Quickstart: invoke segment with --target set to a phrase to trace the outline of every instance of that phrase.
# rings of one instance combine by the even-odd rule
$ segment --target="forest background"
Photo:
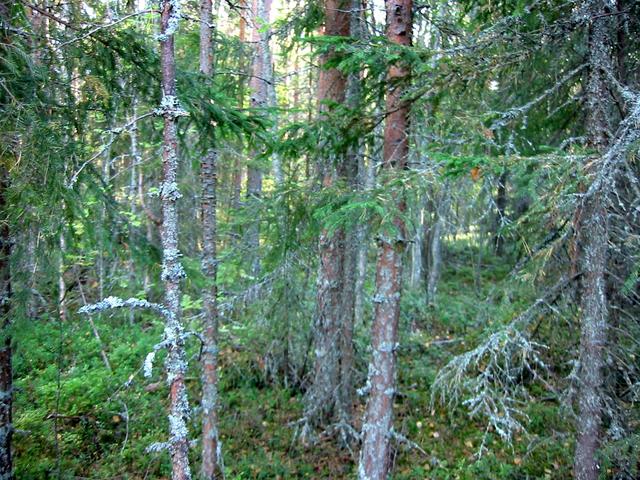
[[[640,3],[633,0],[448,1],[270,0],[181,1],[1,0],[0,7],[0,279],[2,331],[0,354],[0,478],[357,478],[361,479],[638,478],[640,467],[640,326],[637,301],[640,270],[640,188],[638,183]]]

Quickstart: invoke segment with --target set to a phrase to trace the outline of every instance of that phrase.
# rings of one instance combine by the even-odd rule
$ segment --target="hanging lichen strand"
[[[405,224],[399,215],[393,219],[395,238],[384,232],[378,240],[378,254],[376,270],[376,293],[374,297],[375,311],[371,335],[372,357],[369,364],[368,381],[369,396],[362,430],[363,440],[358,469],[359,480],[386,480],[389,467],[389,449],[392,432],[393,404],[396,388],[396,355],[398,344],[398,329],[402,275],[402,258],[405,245]],[[409,146],[407,134],[409,130],[409,106],[402,101],[401,81],[409,75],[408,68],[400,63],[389,67],[386,101],[387,114],[384,133],[383,166],[387,171],[406,168]],[[389,41],[396,44],[406,46],[411,44],[412,23],[412,0],[386,0],[386,33]],[[401,195],[396,194],[397,209],[401,212],[405,209],[404,201]]]
[[[162,101],[156,113],[164,117],[163,143],[163,175],[160,191],[163,219],[160,233],[163,253],[162,279],[164,283],[166,307],[171,314],[166,319],[164,334],[168,352],[165,363],[168,384],[170,389],[169,424],[169,449],[174,480],[186,480],[191,478],[188,456],[188,445],[186,420],[190,415],[185,385],[186,364],[180,306],[180,281],[186,276],[179,260],[178,239],[178,223],[176,203],[181,196],[177,184],[178,151],[177,144],[177,119],[185,114],[176,98],[176,74],[174,44],[174,34],[177,29],[180,13],[179,0],[162,0],[160,40],[162,79],[161,77]]]

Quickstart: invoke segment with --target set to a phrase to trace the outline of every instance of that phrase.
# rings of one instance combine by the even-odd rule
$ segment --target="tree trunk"
[[[437,217],[434,222],[432,231],[430,233],[430,256],[429,254],[430,264],[428,272],[427,285],[427,300],[429,305],[436,305],[437,287],[440,275],[442,261],[441,252],[441,240],[443,219],[441,218],[439,213],[436,213]]]
[[[12,454],[11,449],[13,433],[12,412],[13,389],[12,362],[12,340],[10,332],[11,318],[10,314],[11,284],[10,262],[11,250],[11,242],[10,233],[7,221],[3,221],[0,230],[0,313],[1,317],[0,322],[1,333],[0,338],[0,479],[13,480]],[[8,173],[4,167],[0,172],[0,209],[5,219],[6,213],[6,191],[8,187]]]
[[[174,47],[174,36],[180,17],[179,0],[163,0],[161,6],[161,24],[160,35],[162,80],[161,78],[162,100],[160,110],[164,118],[163,141],[163,174],[160,192],[162,208],[161,242],[163,255],[162,278],[164,283],[166,307],[170,313],[165,326],[165,339],[168,351],[165,363],[170,390],[169,423],[169,451],[172,463],[172,479],[177,480],[186,480],[191,478],[188,456],[188,430],[186,422],[189,412],[185,381],[186,363],[180,305],[181,289],[180,283],[185,274],[179,260],[178,235],[177,199],[181,197],[177,184],[178,155],[177,134],[177,121],[179,116],[184,115],[176,96],[176,71]]]
[[[241,155],[235,153],[233,163],[231,188],[230,195],[230,209],[236,211],[240,209],[241,205],[241,197],[243,178],[243,165],[241,159]],[[247,11],[247,0],[240,0],[239,4],[240,8],[239,23],[239,35],[238,39],[241,44],[246,43]],[[238,100],[240,108],[244,108],[245,104],[245,83],[240,81],[239,86]],[[234,245],[241,237],[239,230],[235,230],[233,234],[233,241]],[[241,70],[246,72],[246,65],[244,59],[241,64]]]
[[[576,233],[578,238],[579,264],[582,275],[580,290],[581,334],[578,377],[579,381],[577,400],[579,411],[577,425],[577,437],[574,461],[574,473],[577,480],[597,480],[601,471],[597,459],[597,452],[600,441],[604,407],[603,372],[608,323],[608,304],[605,275],[608,257],[609,243],[605,199],[597,192],[584,199],[577,217]],[[587,132],[590,144],[601,154],[606,150],[612,135],[611,98],[607,85],[605,70],[614,73],[614,63],[609,26],[608,9],[604,1],[588,0],[585,6],[591,21],[588,40],[590,69],[586,87],[587,123]]]
[[[353,335],[356,311],[358,267],[360,244],[363,240],[360,225],[345,227],[345,241],[343,249],[343,266],[341,316],[339,320],[341,330],[338,411],[338,419],[345,424],[351,424],[353,413],[353,402],[355,391],[353,379],[354,357]],[[351,191],[363,190],[363,173],[364,145],[360,140],[350,147],[341,166],[338,174],[344,178]],[[346,84],[345,102],[350,110],[357,111],[360,107],[362,93],[360,73],[353,73],[348,76]],[[350,4],[349,25],[349,35],[353,38],[362,39],[364,35],[364,28],[361,10],[361,0],[351,0]],[[350,443],[350,439],[343,428],[343,440]]]
[[[66,284],[64,276],[65,270],[66,242],[65,233],[64,231],[65,227],[63,223],[59,236],[59,252],[60,252],[58,264],[58,309],[60,318],[63,322],[67,320],[66,295]]]
[[[393,403],[396,384],[396,352],[398,345],[398,329],[402,276],[402,260],[405,247],[405,226],[401,217],[397,216],[394,220],[398,238],[381,236],[378,241],[379,247],[376,272],[375,314],[372,327],[372,357],[370,362],[368,383],[370,391],[366,409],[365,422],[362,428],[363,440],[359,463],[358,474],[360,480],[386,480],[389,469],[389,457],[392,428]],[[383,152],[384,168],[388,170],[405,168],[408,154],[409,106],[401,101],[402,89],[396,84],[410,75],[405,65],[392,65],[388,73],[389,84],[386,100],[387,117],[385,127]],[[401,45],[411,45],[413,0],[386,0],[386,32],[389,42]],[[399,212],[405,211],[404,200],[398,195],[396,199]]]
[[[603,351],[606,347],[608,316],[608,302],[605,291],[605,271],[608,253],[608,238],[606,212],[598,198],[586,203],[582,209],[583,218],[581,228],[583,228],[581,262],[582,279],[581,294],[581,335],[579,360],[578,421],[578,435],[574,461],[576,480],[595,480],[599,478],[600,470],[596,456],[599,447],[604,401],[602,389],[604,379],[603,374],[604,358]]]
[[[427,279],[427,300],[430,305],[436,305],[437,299],[437,288],[441,273],[442,263],[442,236],[448,210],[449,210],[450,200],[449,184],[445,183],[434,213],[433,226],[430,230],[428,235],[429,261],[429,265]]]
[[[201,203],[203,230],[203,248],[202,267],[209,284],[204,294],[204,344],[202,356],[203,367],[202,376],[202,401],[203,413],[202,440],[203,444],[202,459],[202,477],[207,480],[218,478],[218,474],[222,474],[222,445],[219,439],[218,425],[218,335],[217,286],[216,227],[216,151],[210,150],[202,161],[202,198]]]
[[[319,235],[319,266],[317,283],[316,312],[314,320],[315,365],[313,382],[305,397],[305,416],[309,424],[315,426],[325,425],[334,417],[339,396],[340,360],[341,318],[344,265],[345,231],[339,227],[332,235],[324,228]],[[345,102],[346,86],[347,78],[335,68],[320,70],[318,85],[318,101],[321,118],[328,111],[325,102],[340,104]],[[349,11],[350,5],[349,0],[324,0],[325,19],[324,36],[349,36],[350,24]],[[318,170],[323,188],[331,188],[335,183],[338,173],[334,165],[334,158],[329,157],[318,162]],[[321,59],[321,65],[331,59],[332,53],[327,53]]]
[[[425,212],[425,208],[418,208],[415,212],[415,218],[416,232],[411,247],[411,268],[409,278],[411,288],[417,288],[422,282],[424,275],[423,271],[424,259],[425,237],[424,232]]]
[[[129,134],[130,138],[130,174],[128,196],[131,217],[135,219],[137,214],[137,206],[136,201],[138,197],[137,187],[138,177],[138,169],[141,163],[141,158],[138,145],[137,114],[137,99],[134,95],[132,102],[132,120],[133,124]],[[135,268],[134,254],[133,249],[130,249],[129,270],[129,288],[133,289],[137,278],[138,273]],[[129,222],[129,234],[130,240],[134,239],[136,227],[134,227],[134,222]],[[129,313],[130,326],[134,324],[135,314],[133,310]]]
[[[354,315],[354,324],[358,325],[363,323],[364,315],[364,289],[367,272],[367,260],[369,247],[368,240],[368,225],[364,224],[357,225],[358,256],[357,261],[357,270],[355,286]],[[373,158],[369,158],[365,164],[363,156],[359,159],[361,163],[359,167],[360,182],[365,190],[371,190],[375,182],[375,170]]]
[[[507,202],[507,188],[506,188],[508,176],[508,171],[504,170],[499,177],[498,189],[495,202],[496,206],[496,212],[494,226],[494,242],[493,240],[495,255],[502,256],[504,252],[504,239],[501,230],[505,223],[505,214]]]
[[[269,30],[264,26],[268,25],[271,0],[253,0],[252,29],[252,41],[255,45],[255,49],[251,67],[251,75],[249,84],[251,92],[250,103],[251,108],[264,108],[269,106],[269,91],[270,87],[269,78],[271,74],[271,57],[269,43]],[[261,168],[254,163],[249,163],[247,171],[247,197],[249,204],[256,208],[262,193],[263,173]],[[260,273],[259,243],[260,235],[260,219],[256,216],[247,233],[248,246],[251,257],[251,273],[253,277],[258,277]],[[253,155],[254,159],[260,156],[260,152],[256,151]]]
[[[217,253],[216,249],[217,227],[216,213],[217,195],[216,151],[210,148],[201,160],[201,181],[202,187],[201,210],[201,218],[203,234],[202,261],[202,269],[208,284],[203,293],[204,327],[202,361],[202,458],[201,475],[204,480],[211,480],[223,477],[222,446],[219,438],[218,425],[218,323],[217,296]],[[200,14],[200,73],[210,77],[213,72],[213,63],[211,33],[212,11],[212,0],[202,0]]]

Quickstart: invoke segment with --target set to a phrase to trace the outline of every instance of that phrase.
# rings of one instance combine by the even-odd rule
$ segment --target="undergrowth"
[[[161,322],[145,314],[137,314],[132,323],[127,314],[115,313],[94,318],[114,372],[108,372],[100,356],[100,348],[85,317],[61,323],[54,315],[17,329],[15,365],[16,374],[15,439],[17,478],[162,479],[171,476],[167,453],[146,453],[145,447],[166,437],[165,409],[167,398],[158,362],[152,379],[144,379],[140,371],[145,356],[161,336]],[[505,443],[481,418],[470,418],[464,408],[432,405],[430,388],[438,370],[455,355],[473,347],[492,326],[520,309],[530,299],[524,290],[513,296],[517,302],[495,290],[509,273],[502,263],[487,254],[479,268],[466,266],[454,249],[449,254],[449,266],[440,282],[437,306],[423,304],[423,292],[407,291],[403,299],[402,338],[399,360],[399,393],[396,400],[395,430],[414,443],[396,442],[394,449],[394,478],[398,480],[425,479],[484,479],[569,478],[571,470],[572,446],[571,423],[555,396],[545,397],[543,386],[532,386],[531,401],[525,406],[526,430],[515,434],[512,444]],[[266,374],[259,335],[247,324],[232,323],[221,329],[221,435],[227,479],[354,479],[356,458],[349,450],[339,448],[330,436],[321,436],[317,444],[304,446],[294,438],[295,423],[302,415],[302,395],[300,386],[272,382]],[[190,364],[187,382],[192,405],[199,396],[197,359],[200,345],[190,340],[188,345]],[[192,438],[199,436],[199,413],[196,406],[192,418]],[[365,345],[368,325],[359,325],[357,345]],[[198,448],[191,449],[193,465],[199,465]],[[365,365],[364,347],[359,347],[361,365]],[[363,405],[359,406],[356,417],[362,419]],[[192,318],[190,327],[197,327],[197,318]]]

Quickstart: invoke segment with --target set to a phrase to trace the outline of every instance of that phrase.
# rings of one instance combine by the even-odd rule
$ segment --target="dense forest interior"
[[[629,0],[0,0],[0,480],[27,479],[299,479],[640,479],[640,1]]]

